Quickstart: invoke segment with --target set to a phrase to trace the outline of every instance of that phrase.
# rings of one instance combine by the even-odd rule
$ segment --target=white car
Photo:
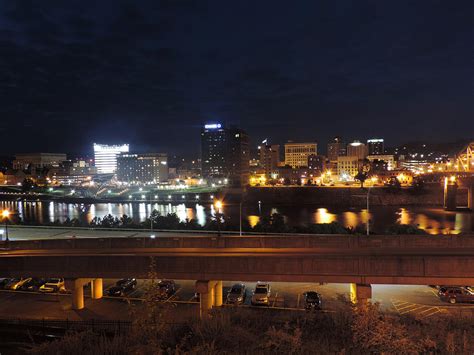
[[[269,283],[263,282],[257,282],[256,286],[251,299],[251,304],[254,305],[264,305],[269,306],[270,302],[271,288]]]
[[[46,283],[41,286],[39,290],[41,292],[48,293],[61,292],[65,292],[64,279],[60,278],[50,278],[52,279],[48,279]]]

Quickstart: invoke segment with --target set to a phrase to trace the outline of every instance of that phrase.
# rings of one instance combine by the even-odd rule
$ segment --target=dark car
[[[246,294],[246,286],[241,283],[237,283],[239,284],[234,284],[231,289],[227,294],[226,303],[231,304],[241,304],[245,302]]]
[[[46,280],[45,279],[37,278],[30,278],[29,280],[24,283],[23,283],[19,289],[23,291],[38,291],[40,287],[44,285],[46,282]]]
[[[137,280],[134,278],[128,278],[126,279],[121,279],[116,282],[115,286],[111,287],[108,291],[109,296],[123,296],[127,293],[133,290],[137,287]]]
[[[4,289],[6,285],[10,282],[11,278],[0,278],[0,289]]]
[[[443,301],[448,302],[452,304],[459,303],[474,303],[474,291],[469,287],[451,287],[441,286],[438,292],[439,298]]]
[[[317,310],[321,310],[322,306],[322,299],[320,294],[314,291],[308,291],[303,294],[304,298],[304,308],[308,311]]]
[[[163,300],[168,298],[172,296],[176,291],[176,285],[174,281],[172,280],[162,280],[157,284],[158,290],[158,298]]]

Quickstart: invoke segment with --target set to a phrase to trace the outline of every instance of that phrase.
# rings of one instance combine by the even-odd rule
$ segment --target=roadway
[[[96,300],[86,297],[86,308],[82,310],[75,310],[71,309],[69,294],[45,294],[26,292],[0,290],[0,318],[10,317],[36,319],[58,319],[81,320],[99,319],[106,320],[129,320],[129,304],[122,298],[104,296],[101,300]],[[440,301],[436,294],[436,289],[426,286],[384,285],[374,285],[372,302],[379,302],[383,310],[423,319],[438,315],[474,315],[474,305],[452,305]],[[255,287],[255,283],[246,282],[247,296],[245,304],[241,307],[258,308],[262,311],[278,311],[303,312],[303,299],[302,295],[305,291],[314,290],[322,294],[324,311],[332,312],[342,305],[341,297],[348,297],[349,284],[286,283],[280,282],[271,283],[272,291],[270,307],[250,307],[251,290]],[[171,311],[175,313],[177,318],[196,316],[199,303],[194,300],[195,285],[194,281],[177,281],[177,293],[167,301],[174,306]],[[144,293],[144,280],[138,280],[138,288],[127,295],[128,301],[140,304]],[[104,295],[107,295],[107,289],[114,285],[116,280],[106,279],[104,283]],[[224,296],[230,288],[233,282],[224,282]],[[84,294],[89,295],[87,287]]]
[[[112,229],[108,230],[87,228],[47,227],[12,226],[11,226],[8,227],[10,241],[33,240],[68,239],[75,238],[113,238],[149,237],[153,234],[160,237],[173,237],[180,234],[180,232],[155,232],[140,230],[130,230]],[[205,235],[209,236],[209,233],[189,232],[182,231],[188,236],[197,235],[203,236]],[[4,225],[0,225],[0,231],[5,229]]]

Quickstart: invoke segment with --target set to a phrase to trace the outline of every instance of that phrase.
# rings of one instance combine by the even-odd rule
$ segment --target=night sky
[[[0,121],[1,153],[35,151],[91,153],[92,143],[130,143],[133,150],[193,154],[198,153],[200,125],[206,121],[220,121],[239,125],[250,133],[255,144],[267,137],[275,144],[289,140],[315,140],[324,145],[331,136],[342,135],[345,139],[383,137],[389,146],[415,140],[446,141],[474,137],[474,1],[195,1],[179,0],[157,1],[20,1],[0,1]]]

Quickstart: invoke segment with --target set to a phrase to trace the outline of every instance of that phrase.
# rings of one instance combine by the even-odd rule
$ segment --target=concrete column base
[[[368,301],[368,300],[372,298],[372,289],[370,284],[355,284],[351,283],[350,286],[350,294],[351,302],[355,304],[360,303],[364,303]]]
[[[91,295],[92,299],[99,299],[103,297],[103,282],[102,278],[97,278],[99,279],[93,279],[91,282]]]
[[[223,290],[222,281],[217,281],[215,282],[214,291],[214,298],[215,296],[214,306],[219,307],[221,307],[223,302]]]
[[[213,306],[222,306],[222,281],[204,280],[197,280],[196,283],[196,290],[200,295],[200,319],[207,317],[209,313]]]

